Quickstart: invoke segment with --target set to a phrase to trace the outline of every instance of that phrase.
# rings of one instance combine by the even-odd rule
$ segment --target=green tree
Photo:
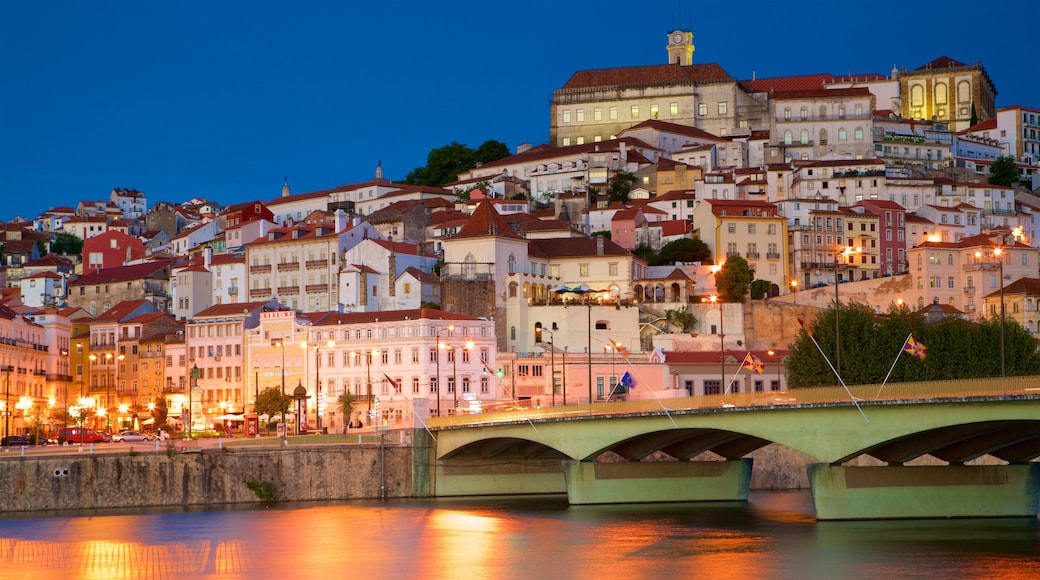
[[[505,145],[498,141],[488,140],[475,151],[465,145],[453,141],[448,145],[431,150],[428,154],[426,166],[415,169],[406,176],[405,182],[411,184],[439,187],[457,180],[459,174],[474,168],[478,163],[487,163],[508,156],[509,152]]]
[[[819,315],[799,336],[791,346],[791,355],[788,360],[788,380],[792,387],[829,386],[839,384],[830,365],[835,363],[835,314],[840,332],[840,373],[845,384],[880,384],[888,377],[888,382],[906,382],[989,377],[1000,376],[1001,323],[998,317],[976,322],[952,318],[928,324],[920,314],[910,312],[904,307],[891,309],[886,315],[878,315],[864,304],[843,304],[836,312],[833,306]],[[1015,321],[1006,320],[1004,327],[1005,365],[1008,377],[1040,374],[1040,354],[1030,333]],[[902,348],[911,332],[915,339],[928,347],[927,356],[922,360],[904,353]]]
[[[973,101],[971,108],[969,126],[975,126],[978,122],[978,116],[976,106]]]
[[[770,281],[761,279],[757,279],[752,282],[750,287],[751,297],[754,300],[760,300],[766,298],[769,294],[773,284]]]
[[[645,242],[636,246],[632,251],[633,255],[640,257],[650,265],[655,265],[654,259],[656,259],[657,255],[651,246]]]
[[[629,199],[630,192],[636,180],[635,176],[630,173],[623,172],[619,172],[610,180],[607,190],[608,197],[611,202],[615,202],[626,203]]]
[[[1013,157],[1007,156],[999,156],[990,166],[988,182],[991,184],[1009,187],[1017,184],[1020,180],[1019,172]]]
[[[166,428],[168,417],[168,406],[165,398],[161,396],[157,396],[153,402],[154,403],[151,415],[154,421],[154,425],[156,429]]]
[[[511,153],[507,145],[499,141],[493,140],[488,140],[478,147],[474,155],[477,162],[484,164],[502,159],[511,155]]]
[[[352,417],[356,409],[357,403],[357,399],[349,392],[344,392],[337,398],[338,406],[343,418],[343,432],[345,435],[348,424]]]
[[[272,417],[289,411],[292,401],[291,396],[282,392],[281,388],[277,387],[269,387],[260,392],[257,396],[255,404],[255,409],[258,414],[265,414]]]
[[[82,254],[83,240],[74,234],[67,232],[60,232],[56,234],[56,239],[51,243],[50,252],[57,254],[77,255]]]
[[[710,259],[711,252],[707,245],[699,238],[681,238],[665,244],[656,254],[656,258],[650,263],[653,265],[660,265],[671,264],[679,262],[691,263],[692,262],[704,262]]]
[[[747,297],[749,288],[754,276],[754,271],[742,256],[733,256],[726,261],[715,275],[715,285],[721,299],[725,302],[744,302]]]
[[[670,326],[678,330],[683,333],[688,333],[692,329],[696,322],[696,317],[690,312],[686,306],[676,309],[669,309],[665,311],[666,319]]]

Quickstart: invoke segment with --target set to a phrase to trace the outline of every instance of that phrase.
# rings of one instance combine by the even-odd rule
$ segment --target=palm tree
[[[349,392],[343,392],[338,398],[339,409],[343,417],[343,433],[346,434],[346,430],[349,422],[355,410],[356,398]]]

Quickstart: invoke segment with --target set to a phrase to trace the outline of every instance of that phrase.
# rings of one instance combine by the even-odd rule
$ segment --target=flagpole
[[[747,362],[750,355],[749,351],[742,360],[740,364],[738,365],[737,370],[730,381],[728,382],[726,386],[723,394],[729,394],[729,387],[733,382],[737,378]]]
[[[858,403],[857,398],[853,396],[851,392],[825,354],[813,335],[809,332],[808,334],[810,338],[840,383],[849,395],[852,402],[863,417],[865,421],[869,422],[869,420]]]
[[[908,334],[908,335],[903,344],[900,348],[895,359],[892,364],[889,371],[875,396],[875,400],[877,400],[880,393],[883,388],[887,383],[887,381],[890,377],[891,373],[893,372],[894,368],[907,345],[912,334],[912,332]]]
[[[675,427],[679,427],[670,413],[670,409],[666,407],[653,389],[648,387],[651,395],[658,404]],[[623,356],[625,363],[631,371],[633,371],[644,385],[649,385],[639,371],[632,363],[629,356]],[[630,392],[633,387],[629,387]]]

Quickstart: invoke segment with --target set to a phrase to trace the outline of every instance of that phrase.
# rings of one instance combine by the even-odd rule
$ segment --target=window
[[[589,276],[589,264],[585,263],[587,264],[580,264],[579,267],[579,275],[584,278]]]
[[[701,116],[706,116],[707,114],[707,104],[705,103],[699,103],[698,106],[698,115]]]
[[[602,119],[602,113],[601,108],[597,107],[593,109],[593,117],[595,121],[601,121]]]
[[[677,102],[673,102],[669,104],[670,111],[670,115],[675,116],[679,114],[678,104]]]
[[[727,224],[727,232],[731,234],[735,234],[736,230],[736,224],[734,223],[731,223]]]
[[[728,112],[728,106],[727,102],[723,101],[718,103],[718,113],[721,117],[721,115],[726,115]]]
[[[631,108],[631,118],[634,119],[638,118],[639,114],[639,106],[637,105],[632,105]]]
[[[841,127],[838,131],[838,140],[841,141],[846,141],[847,139],[847,134],[846,129],[842,128]]]
[[[857,127],[854,132],[854,139],[857,141],[862,141],[863,139],[863,129]]]
[[[615,106],[611,106],[608,110],[609,119],[612,120],[616,120],[617,118],[617,107]]]
[[[654,119],[658,118],[658,105],[654,104],[650,106],[650,117]]]
[[[793,136],[792,131],[788,130],[784,132],[784,144],[787,145],[791,145],[793,142]]]
[[[566,109],[561,113],[563,113],[563,117],[562,121],[565,125],[566,124],[571,122],[571,111]]]
[[[808,131],[803,129],[800,134],[800,140],[802,145],[808,145],[809,143],[809,135]]]
[[[585,121],[584,109],[578,109],[576,112],[576,120],[579,124]]]
[[[791,120],[792,116],[791,109],[789,108],[785,108],[784,113],[784,120],[788,121]]]

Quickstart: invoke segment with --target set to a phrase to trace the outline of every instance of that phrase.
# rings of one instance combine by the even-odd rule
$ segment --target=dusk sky
[[[889,73],[893,67],[913,69],[943,55],[965,63],[981,61],[998,89],[997,105],[1040,107],[1040,69],[1029,26],[1036,13],[1031,0],[1000,0],[986,4],[956,0],[913,10],[899,3],[868,4],[810,0],[795,4],[771,1],[719,2],[669,1],[385,2],[230,0],[168,2],[99,0],[94,2],[0,0],[0,219],[33,218],[48,208],[107,198],[115,187],[142,190],[150,202],[179,202],[198,196],[223,204],[276,198],[286,176],[294,194],[369,181],[380,161],[386,178],[398,181],[425,162],[428,151],[456,141],[474,148],[492,138],[514,150],[522,143],[547,143],[551,95],[577,70],[666,63],[666,32],[679,27],[694,32],[695,63],[718,63],[737,80],[817,73]]]

